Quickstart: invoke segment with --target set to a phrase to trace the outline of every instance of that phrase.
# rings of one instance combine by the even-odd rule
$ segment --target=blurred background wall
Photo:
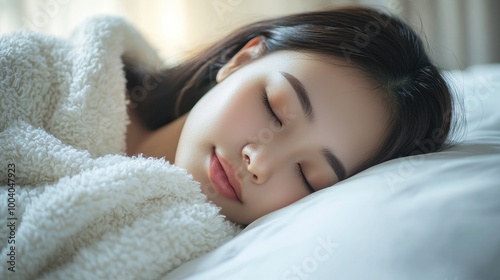
[[[175,64],[240,26],[251,22],[270,17],[330,7],[354,4],[368,5],[398,14],[413,26],[424,36],[431,54],[437,64],[446,69],[464,68],[474,64],[500,62],[500,0],[317,0],[143,0],[0,0],[0,34],[23,29],[61,36],[68,36],[75,26],[90,16],[98,14],[118,15],[124,17],[134,24],[145,37],[158,51],[167,64]]]

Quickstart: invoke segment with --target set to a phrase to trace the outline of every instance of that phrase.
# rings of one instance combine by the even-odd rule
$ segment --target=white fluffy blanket
[[[121,57],[127,56],[152,66],[160,61],[153,50],[131,25],[116,17],[97,17],[89,20],[80,26],[68,40],[39,34],[19,32],[0,37],[0,184],[0,245],[0,279],[156,279],[164,277],[174,268],[217,247],[239,232],[239,227],[225,220],[214,204],[207,203],[197,183],[185,171],[159,159],[125,156],[125,134],[128,118],[126,113],[125,82]]]

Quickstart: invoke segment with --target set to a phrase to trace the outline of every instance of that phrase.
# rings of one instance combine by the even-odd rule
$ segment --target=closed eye
[[[266,110],[272,121],[278,122],[280,126],[282,126],[282,122],[279,118],[274,112],[268,98],[267,92],[264,92],[261,97],[261,100]],[[297,164],[297,173],[303,184],[309,193],[314,193],[315,191],[314,189],[308,181],[303,172],[300,164]]]
[[[262,96],[261,95],[261,100],[272,121],[274,121],[278,123],[281,127],[283,124],[281,120],[279,118],[274,112],[268,98],[267,92],[264,92]]]
[[[309,193],[314,193],[315,191],[315,190],[307,180],[307,179],[304,174],[302,170],[302,168],[300,164],[299,163],[297,164],[298,170],[298,174],[302,182]]]

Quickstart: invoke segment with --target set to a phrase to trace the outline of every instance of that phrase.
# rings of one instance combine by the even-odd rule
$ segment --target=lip
[[[219,193],[227,198],[237,201],[242,202],[241,197],[241,186],[235,175],[234,169],[231,166],[225,159],[216,153],[215,148],[210,157],[210,162],[209,166],[208,171],[209,178],[212,183]]]

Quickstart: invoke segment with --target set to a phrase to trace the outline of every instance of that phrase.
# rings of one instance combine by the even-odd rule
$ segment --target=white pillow
[[[396,159],[371,168],[332,187],[313,194],[285,208],[272,213],[252,223],[238,236],[212,252],[183,265],[168,275],[167,279],[400,279],[440,279],[444,280],[481,279],[500,279],[500,110],[500,65],[483,65],[470,68],[463,72],[456,71],[446,74],[455,91],[463,100],[467,126],[463,131],[464,142],[443,152]]]

